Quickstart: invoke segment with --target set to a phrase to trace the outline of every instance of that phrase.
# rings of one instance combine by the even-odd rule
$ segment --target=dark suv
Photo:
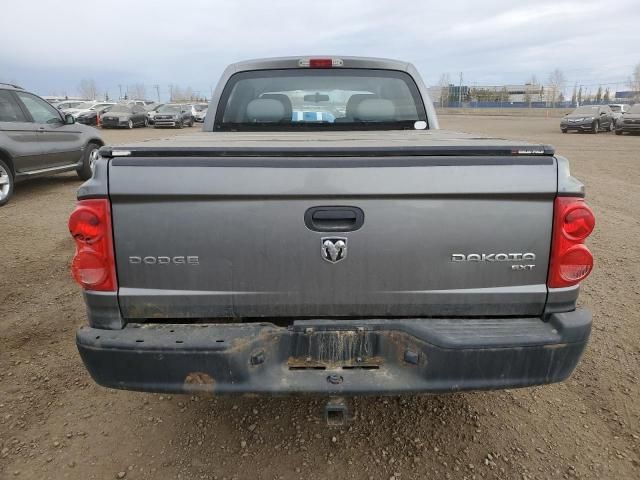
[[[566,115],[561,119],[560,126],[562,133],[566,133],[571,130],[581,132],[588,131],[595,134],[601,131],[613,131],[615,127],[615,122],[614,115],[611,109],[608,105],[590,105],[577,107],[573,112]]]
[[[615,133],[618,135],[622,135],[624,132],[633,133],[640,133],[640,103],[634,105],[627,111],[622,115],[621,119],[617,121]]]
[[[191,105],[179,104],[165,104],[160,107],[157,110],[154,117],[154,127],[169,127],[182,128],[186,126],[192,127],[194,123],[194,118],[192,114],[192,109]]]
[[[66,115],[41,98],[17,86],[0,83],[0,206],[8,202],[13,193],[14,183],[25,179],[75,170],[80,178],[85,180],[91,177],[93,164],[98,157],[98,150],[104,143],[96,129],[76,123],[72,115]]]

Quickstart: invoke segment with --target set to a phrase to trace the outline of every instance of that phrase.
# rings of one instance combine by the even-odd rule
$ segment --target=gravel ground
[[[74,330],[86,321],[81,295],[67,272],[73,246],[65,226],[80,181],[72,173],[19,184],[12,202],[0,210],[0,478],[51,479],[291,479],[355,478],[360,479],[467,478],[541,479],[554,478],[640,479],[640,283],[638,239],[640,235],[640,136],[560,134],[557,119],[442,115],[444,128],[550,143],[571,160],[573,174],[588,185],[588,200],[597,215],[598,227],[589,243],[596,258],[596,269],[584,286],[580,301],[594,310],[594,330],[589,348],[572,378],[562,384],[517,390],[413,397],[361,398],[354,400],[355,421],[346,429],[327,429],[319,419],[325,398],[226,398],[150,394],[107,390],[94,384],[83,367],[74,345]],[[104,132],[111,143],[180,133],[143,129]]]

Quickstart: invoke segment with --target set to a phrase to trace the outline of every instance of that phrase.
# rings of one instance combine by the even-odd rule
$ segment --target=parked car
[[[152,108],[147,111],[148,122],[150,125],[154,125],[154,119],[158,109],[164,105],[165,104],[157,104],[153,106],[152,107]]]
[[[102,116],[111,109],[114,104],[110,104],[108,105],[101,105],[103,106],[93,108],[83,113],[78,114],[75,118],[76,118],[76,122],[81,123],[87,125],[98,126],[98,117],[102,118]]]
[[[127,128],[131,129],[135,127],[144,127],[148,126],[147,111],[141,106],[134,104],[116,104],[111,107],[109,111],[101,117],[101,124],[103,128]]]
[[[6,204],[12,196],[15,183],[30,178],[75,170],[80,178],[86,180],[91,176],[93,164],[98,157],[98,150],[104,143],[98,132],[92,128],[76,123],[72,115],[65,115],[43,99],[19,87],[0,83],[0,205]]]
[[[166,104],[158,108],[154,117],[154,128],[161,127],[169,127],[182,128],[186,126],[192,127],[194,123],[194,119],[190,105],[182,104]]]
[[[640,103],[639,103],[632,106],[628,111],[624,113],[622,117],[616,124],[615,131],[616,135],[621,135],[626,132],[629,133],[635,133],[640,132]]]
[[[590,106],[581,106],[561,119],[560,126],[562,133],[566,133],[569,131],[578,131],[582,132],[587,131],[596,134],[604,130],[609,131],[613,131],[615,127],[613,113],[611,109],[608,105],[594,105]]]
[[[54,104],[55,108],[62,111],[69,108],[74,108],[79,105],[86,102],[85,100],[72,100],[70,101],[65,101],[59,102]]]
[[[65,114],[71,114],[75,116],[74,114],[80,111],[85,111],[98,104],[100,102],[93,100],[89,101],[85,101],[78,104],[72,107],[68,107],[61,110]]]
[[[63,110],[64,113],[68,113],[73,115],[76,120],[79,115],[89,112],[93,110],[102,109],[105,107],[115,105],[115,102],[85,102],[75,107]]]
[[[611,108],[614,119],[614,124],[617,124],[618,120],[622,117],[624,113],[628,112],[631,107],[630,105],[626,104],[609,104],[610,109]]]
[[[42,96],[43,99],[53,105],[53,104],[61,102],[65,100],[65,97],[55,96]]]
[[[196,122],[203,123],[206,116],[208,108],[208,104],[203,103],[201,104],[194,104],[192,107],[192,112],[195,123]]]
[[[201,135],[134,143],[103,149],[93,179],[79,188],[79,205],[68,221],[77,249],[70,269],[83,290],[89,325],[77,331],[76,343],[89,373],[99,384],[113,388],[162,392],[210,392],[214,394],[391,394],[513,388],[563,381],[571,375],[587,344],[591,329],[591,312],[576,305],[580,283],[592,270],[593,258],[584,242],[594,228],[594,215],[584,201],[584,186],[569,173],[569,162],[547,145],[439,130],[436,113],[416,68],[404,61],[350,57],[335,59],[284,58],[248,61],[228,66],[218,83]],[[345,111],[340,120],[291,119],[303,94],[313,95],[319,88],[331,92],[326,111]],[[355,92],[367,94],[350,103]]]
[[[117,103],[129,105],[137,105],[142,107],[146,109],[150,106],[154,104],[156,102],[145,100],[133,100],[129,99],[127,100],[121,100]]]

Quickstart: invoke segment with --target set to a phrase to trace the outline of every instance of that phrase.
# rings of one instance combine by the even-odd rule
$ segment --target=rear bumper
[[[591,314],[584,309],[566,313],[552,314],[548,323],[536,318],[464,319],[314,320],[296,321],[289,329],[266,323],[166,325],[152,324],[130,324],[122,330],[105,330],[83,327],[77,333],[77,346],[88,371],[97,383],[112,388],[160,392],[183,392],[204,391],[219,394],[274,394],[297,393],[333,394],[387,394],[500,389],[545,384],[564,380],[572,373],[585,348],[591,330]]]

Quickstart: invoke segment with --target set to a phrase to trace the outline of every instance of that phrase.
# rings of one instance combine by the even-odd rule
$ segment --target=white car
[[[157,110],[165,104],[160,103],[153,106],[152,109],[147,112],[147,116],[148,118],[149,124],[153,125],[154,123],[154,118],[157,113]]]
[[[630,110],[631,106],[627,104],[608,104],[611,109],[613,113],[614,121],[615,124],[622,118],[623,114],[628,112]]]
[[[85,104],[79,105],[74,108],[65,110],[65,113],[69,113],[73,115],[73,117],[77,119],[78,116],[95,110],[101,110],[106,107],[111,106],[115,104],[114,102],[85,102]],[[90,103],[94,104],[87,108],[81,108],[85,105]]]
[[[67,100],[53,104],[57,109],[63,111],[67,109],[74,108],[79,105],[86,102],[87,101],[81,100]]]
[[[142,100],[128,99],[126,100],[121,100],[118,102],[119,104],[132,105],[137,105],[147,109],[155,104],[155,102],[147,100]]]
[[[86,101],[79,104],[72,108],[68,108],[61,110],[66,114],[71,114],[75,118],[80,114],[88,112],[94,109],[99,108],[106,106],[112,105],[115,103],[110,102]]]
[[[208,108],[208,104],[207,104],[201,103],[203,104],[196,104],[192,105],[193,117],[196,122],[204,122],[204,120],[206,116]]]

